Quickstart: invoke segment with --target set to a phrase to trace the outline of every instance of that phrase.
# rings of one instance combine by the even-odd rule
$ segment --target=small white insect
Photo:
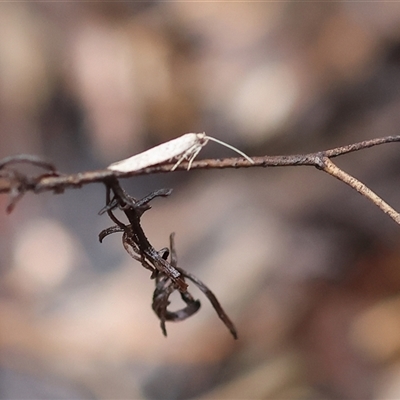
[[[254,165],[254,161],[244,153],[232,146],[215,138],[208,136],[204,133],[187,133],[177,138],[161,144],[143,152],[126,159],[111,164],[107,168],[114,171],[123,172],[129,172],[138,171],[148,167],[154,166],[172,160],[177,159],[178,161],[171,170],[175,170],[183,160],[189,160],[188,169],[189,170],[195,158],[201,150],[210,140],[218,143],[235,151]]]

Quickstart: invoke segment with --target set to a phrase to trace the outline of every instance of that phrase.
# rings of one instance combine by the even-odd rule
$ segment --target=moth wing
[[[108,169],[120,172],[131,172],[136,171],[175,159],[185,155],[185,153],[199,142],[197,134],[193,133],[189,133],[170,141],[163,143],[143,152],[126,159],[113,163],[106,168]]]

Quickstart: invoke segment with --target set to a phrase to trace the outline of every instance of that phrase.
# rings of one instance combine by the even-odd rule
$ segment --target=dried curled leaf
[[[127,194],[120,186],[115,178],[108,182],[107,189],[106,205],[99,214],[107,213],[116,225],[102,231],[99,235],[100,243],[107,236],[114,233],[123,232],[122,240],[125,250],[146,269],[151,271],[151,278],[155,280],[155,289],[153,295],[152,308],[160,320],[162,332],[166,336],[166,321],[183,321],[196,313],[201,307],[200,301],[194,299],[187,289],[186,278],[195,284],[207,297],[216,311],[235,339],[237,339],[237,332],[232,322],[222,308],[216,297],[206,285],[193,275],[177,267],[177,256],[174,241],[174,234],[170,234],[170,248],[164,248],[158,251],[152,246],[145,235],[140,223],[140,219],[144,212],[150,209],[149,202],[157,197],[167,196],[171,193],[171,189],[161,189],[151,193],[141,200],[137,200]],[[170,302],[169,298],[174,291],[178,291],[185,306],[181,309],[174,311],[168,309]],[[130,224],[125,224],[116,218],[113,212],[117,207],[124,212]],[[110,195],[112,189],[114,195],[112,199]]]
[[[14,156],[6,157],[0,160],[0,178],[4,178],[4,181],[7,182],[10,199],[6,209],[7,213],[11,213],[15,207],[17,203],[27,191],[35,189],[36,185],[42,178],[50,176],[58,176],[60,175],[56,170],[54,165],[41,159],[38,157],[30,155],[18,155]],[[35,177],[29,176],[12,167],[11,165],[25,163],[42,168],[48,171]]]

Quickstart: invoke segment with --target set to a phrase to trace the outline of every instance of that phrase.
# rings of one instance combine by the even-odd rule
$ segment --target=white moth
[[[177,138],[161,144],[143,152],[126,159],[111,164],[107,168],[114,171],[123,172],[129,172],[138,171],[148,167],[154,166],[168,161],[177,159],[177,162],[171,170],[175,170],[182,161],[189,160],[188,169],[189,170],[195,158],[203,147],[207,144],[209,140],[216,142],[235,151],[252,163],[255,163],[252,159],[242,152],[234,147],[226,143],[212,137],[208,136],[204,133],[187,133]]]

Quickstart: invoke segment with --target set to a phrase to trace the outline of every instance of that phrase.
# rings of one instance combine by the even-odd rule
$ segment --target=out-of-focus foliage
[[[143,219],[144,229],[156,248],[167,247],[169,234],[175,230],[179,265],[209,285],[237,326],[240,340],[234,342],[203,296],[201,312],[186,322],[167,325],[169,337],[165,340],[150,306],[153,283],[146,270],[126,255],[116,234],[100,245],[96,235],[110,223],[96,213],[105,205],[104,187],[95,185],[57,195],[26,196],[10,217],[0,212],[0,398],[62,398],[209,399],[399,398],[400,365],[400,228],[359,195],[319,171],[302,168],[185,172],[122,181],[129,193],[138,198],[162,186],[175,188],[172,197],[156,200]],[[74,172],[102,167],[186,132],[205,132],[254,155],[308,152],[375,137],[397,134],[400,120],[400,7],[395,3],[130,2],[90,3],[1,3],[0,8],[0,156],[31,152],[53,161],[61,171]],[[400,208],[398,145],[393,144],[347,156],[338,163],[367,183],[396,208]],[[230,151],[209,143],[200,156],[219,157],[231,155]],[[0,210],[5,209],[7,198],[0,198]]]

